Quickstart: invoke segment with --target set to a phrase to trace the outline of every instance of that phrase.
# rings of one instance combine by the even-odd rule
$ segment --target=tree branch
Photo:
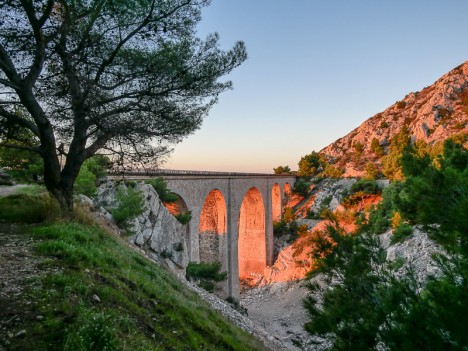
[[[4,117],[7,121],[15,125],[29,129],[35,135],[39,137],[40,136],[38,127],[33,122],[21,117],[14,113],[12,113],[6,110],[2,107],[0,107],[0,116]]]

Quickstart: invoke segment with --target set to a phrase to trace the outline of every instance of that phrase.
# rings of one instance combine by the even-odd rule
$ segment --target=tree
[[[61,0],[41,0],[37,1],[3,0],[0,6],[0,74],[0,146],[14,148],[19,146],[6,141],[6,136],[16,129],[26,129],[33,133],[38,145],[22,145],[20,149],[26,149],[37,153],[42,157],[44,165],[44,182],[50,194],[58,200],[65,214],[70,214],[73,208],[72,196],[74,183],[84,161],[103,149],[132,161],[153,160],[171,150],[169,146],[197,129],[220,93],[231,88],[231,81],[219,83],[218,79],[242,63],[247,58],[244,44],[238,41],[230,51],[219,50],[218,34],[212,34],[203,40],[195,36],[195,27],[201,18],[201,8],[209,4],[210,0],[143,0],[139,1]],[[65,154],[64,164],[60,165],[59,154]]]
[[[301,177],[311,177],[317,175],[323,167],[324,161],[322,155],[314,151],[313,152],[302,157],[301,158],[298,164],[299,167],[297,175]]]
[[[274,174],[292,174],[292,172],[289,166],[279,166],[275,168],[273,168]]]
[[[390,143],[388,154],[382,158],[382,171],[383,175],[389,179],[394,180],[403,180],[403,172],[401,163],[401,159],[403,154],[404,149],[410,144],[410,139],[408,127],[406,125],[396,134],[395,134]]]

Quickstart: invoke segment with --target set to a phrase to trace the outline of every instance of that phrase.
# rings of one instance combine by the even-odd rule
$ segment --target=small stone
[[[94,294],[93,293],[92,299],[97,302],[101,302],[101,300],[98,295]]]

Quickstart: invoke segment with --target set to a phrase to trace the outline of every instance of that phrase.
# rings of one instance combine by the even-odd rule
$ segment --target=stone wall
[[[220,263],[224,262],[227,244],[227,234],[218,234],[213,231],[206,231],[200,233],[199,239],[200,261],[203,262],[220,262]]]

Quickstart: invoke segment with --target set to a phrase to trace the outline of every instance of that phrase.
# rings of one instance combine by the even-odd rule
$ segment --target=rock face
[[[424,283],[429,275],[438,275],[439,269],[432,258],[432,255],[438,253],[442,253],[443,249],[435,242],[429,238],[427,234],[419,225],[413,228],[413,234],[407,238],[403,242],[392,245],[391,246],[390,241],[392,233],[391,230],[384,233],[380,236],[381,242],[387,253],[387,261],[392,261],[401,260],[402,266],[396,271],[397,275],[403,275],[406,269],[411,269],[414,273],[416,278],[419,283]]]
[[[151,185],[145,184],[139,184],[135,187],[142,193],[145,203],[145,211],[133,221],[132,230],[134,235],[130,237],[130,241],[138,246],[146,252],[149,257],[161,263],[179,276],[185,275],[185,269],[189,261],[187,245],[187,226],[180,223],[176,219],[161,202],[158,195]],[[94,201],[95,207],[104,211],[109,211],[117,206],[116,194],[117,184],[110,182],[98,188],[98,193]]]
[[[468,133],[468,61],[443,76],[432,85],[419,92],[411,93],[382,112],[368,119],[357,128],[345,136],[337,140],[319,152],[325,155],[339,168],[345,170],[344,177],[363,176],[366,163],[371,162],[379,166],[381,156],[377,155],[372,146],[372,140],[377,140],[383,152],[387,152],[391,139],[407,125],[412,140],[420,139],[431,144],[438,141],[442,141],[457,133],[463,132]]]

